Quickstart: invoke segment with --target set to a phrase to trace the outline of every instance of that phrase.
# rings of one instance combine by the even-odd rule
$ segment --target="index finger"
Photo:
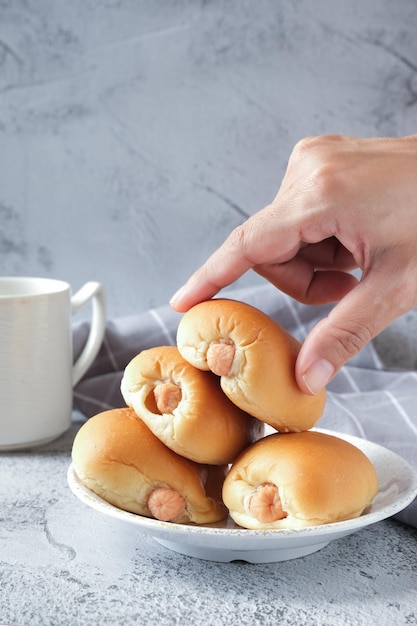
[[[267,263],[282,263],[292,258],[297,252],[301,243],[298,233],[288,228],[281,222],[277,231],[277,208],[271,205],[252,216],[241,225],[234,229],[225,241],[173,296],[170,303],[173,308],[180,312],[188,310],[191,306],[214,296],[223,288],[231,284],[254,266]]]

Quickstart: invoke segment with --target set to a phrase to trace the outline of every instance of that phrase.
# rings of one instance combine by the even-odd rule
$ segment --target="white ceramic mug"
[[[80,379],[96,357],[103,340],[106,322],[104,288],[99,282],[88,282],[72,296],[68,282],[45,278],[23,277],[0,277],[0,451],[22,449],[38,445],[54,439],[66,431],[71,423],[73,387]],[[92,304],[92,316],[90,333],[77,362],[73,365],[72,332],[72,315],[90,300]]]

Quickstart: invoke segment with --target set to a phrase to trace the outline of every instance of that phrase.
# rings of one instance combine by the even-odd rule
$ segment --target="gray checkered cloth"
[[[385,371],[372,345],[368,345],[362,352],[348,363],[328,386],[328,398],[324,415],[318,423],[318,427],[364,438],[388,448],[402,457],[417,470],[417,371]],[[120,383],[124,369],[129,361],[141,350],[160,345],[174,345],[180,314],[174,312],[167,305],[141,313],[112,320],[107,323],[105,338],[98,356],[86,375],[77,386],[74,392],[74,407],[87,417],[108,409],[125,406],[120,390]],[[298,303],[267,284],[251,289],[227,290],[224,295],[247,302],[262,310],[278,322],[302,342],[309,331],[329,310],[329,306],[309,307]],[[74,328],[74,357],[78,355],[86,339],[89,328],[88,323],[83,323]],[[417,499],[396,517],[400,521],[417,527]]]

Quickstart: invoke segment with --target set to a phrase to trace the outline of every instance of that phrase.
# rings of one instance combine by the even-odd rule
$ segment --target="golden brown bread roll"
[[[315,396],[304,394],[299,388],[295,379],[295,363],[301,344],[284,329],[267,315],[250,305],[238,301],[223,299],[213,299],[193,306],[180,320],[177,333],[177,343],[180,354],[191,364],[202,370],[210,370],[221,377],[221,387],[230,400],[245,411],[282,432],[309,430],[316,424],[323,412],[326,399],[325,390]]]
[[[338,437],[313,431],[270,435],[252,445],[238,457],[227,475],[223,487],[223,500],[233,520],[241,526],[251,529],[294,529],[351,519],[359,516],[370,505],[378,490],[377,474],[372,463],[359,448]]]
[[[127,405],[133,408],[157,437],[166,445],[181,455],[199,463],[218,464],[229,463],[248,445],[263,435],[263,424],[247,414],[232,403],[223,393],[220,387],[218,378],[209,372],[203,372],[193,367],[182,358],[175,346],[163,346],[144,350],[131,360],[125,369],[121,385],[121,391]]]
[[[113,505],[124,510],[165,521],[202,524],[220,521],[228,514],[221,500],[221,490],[227,466],[206,466],[197,464],[178,455],[160,442],[131,408],[121,408],[103,412],[89,419],[78,432],[73,442],[72,459],[75,472],[85,486]]]

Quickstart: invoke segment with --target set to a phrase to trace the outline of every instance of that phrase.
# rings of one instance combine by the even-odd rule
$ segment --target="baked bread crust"
[[[336,436],[312,431],[297,433],[269,435],[251,446],[241,454],[232,466],[225,480],[223,488],[223,500],[233,520],[241,526],[251,529],[294,529],[340,521],[358,517],[370,505],[378,490],[378,480],[374,466],[365,454],[354,445]],[[256,501],[251,500],[256,493]]]
[[[181,318],[177,333],[177,344],[180,354],[193,366],[202,370],[211,370],[220,375],[221,387],[229,399],[243,410],[282,432],[296,432],[311,429],[322,416],[326,400],[325,390],[315,396],[304,394],[298,386],[295,377],[295,363],[301,344],[288,332],[263,312],[243,302],[219,298],[203,302],[194,306]],[[209,357],[214,348],[220,356],[220,364]],[[229,350],[229,357],[223,355]]]
[[[199,463],[216,464],[230,463],[246,447],[261,437],[264,432],[263,424],[232,403],[223,392],[220,386],[218,377],[209,372],[204,372],[190,365],[180,354],[176,346],[160,346],[143,351],[131,360],[125,369],[121,385],[121,391],[127,405],[133,408],[150,429],[164,444],[183,456]]]
[[[183,498],[184,507],[172,521],[179,523],[205,524],[219,521],[227,515],[227,510],[222,502],[221,491],[227,466],[210,466],[197,464],[176,454],[155,437],[143,421],[129,408],[119,408],[100,413],[85,422],[75,437],[72,450],[72,458],[74,469],[81,482],[88,488],[108,502],[121,509],[148,517],[155,517],[148,505],[150,496],[157,489],[167,489]]]

